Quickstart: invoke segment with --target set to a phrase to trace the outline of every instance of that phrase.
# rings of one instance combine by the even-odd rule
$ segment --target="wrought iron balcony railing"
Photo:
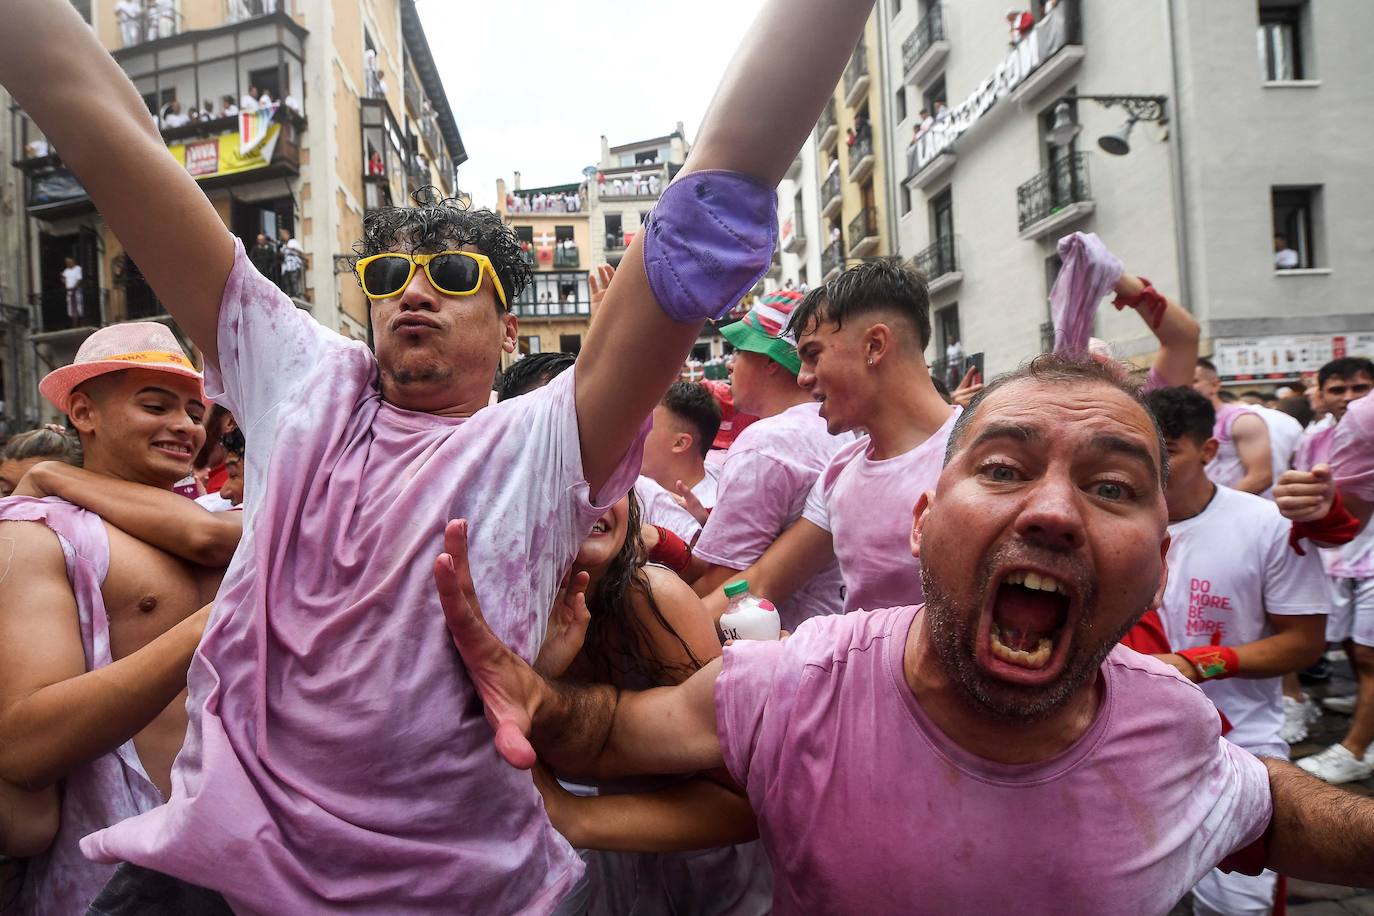
[[[1028,227],[1055,214],[1072,204],[1092,200],[1088,172],[1088,153],[1078,152],[1064,158],[1018,187],[1017,193],[1018,215],[1018,228],[1023,231]]]

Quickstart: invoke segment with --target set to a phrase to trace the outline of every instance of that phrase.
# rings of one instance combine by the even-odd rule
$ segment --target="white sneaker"
[[[1333,785],[1368,779],[1374,772],[1374,765],[1364,759],[1358,758],[1342,744],[1335,744],[1321,752],[1297,761],[1297,765],[1306,772]]]
[[[1323,698],[1321,702],[1322,707],[1330,711],[1346,715],[1352,715],[1354,711],[1356,703],[1356,695]]]
[[[1279,736],[1287,743],[1292,744],[1300,742],[1307,737],[1309,724],[1320,718],[1320,710],[1312,700],[1304,695],[1304,700],[1300,702],[1285,695],[1282,699],[1284,714],[1284,722]]]

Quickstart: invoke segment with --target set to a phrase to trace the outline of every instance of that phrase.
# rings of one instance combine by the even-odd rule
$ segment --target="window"
[[[1056,100],[1051,106],[1040,113],[1038,119],[1038,125],[1041,155],[1041,164],[1044,169],[1048,169],[1060,161],[1071,157],[1077,149],[1077,137],[1065,146],[1056,145],[1050,138],[1055,121],[1055,109],[1061,100]],[[1076,94],[1076,87],[1070,89],[1067,94],[1068,98],[1063,99],[1069,107],[1070,116],[1077,124],[1078,114],[1076,100],[1071,97]]]
[[[1303,29],[1302,19],[1307,7],[1303,0],[1261,0],[1259,7],[1258,50],[1264,79],[1268,81],[1292,81],[1306,78],[1302,49]]]
[[[281,82],[284,68],[272,67],[250,70],[248,74],[248,87],[256,86],[260,90],[269,94],[272,99],[278,102],[282,100],[288,90]]]
[[[534,241],[533,230],[533,226],[518,226],[514,227],[517,238],[521,243],[527,243],[532,246]]]
[[[952,189],[948,187],[932,198],[928,206],[931,221],[930,230],[932,240],[940,242],[954,237],[953,218]]]
[[[605,245],[608,250],[618,250],[625,247],[622,215],[607,213],[604,217]]]
[[[574,226],[555,226],[555,240],[557,244],[561,245],[567,242],[575,242]]]
[[[577,334],[562,334],[559,339],[560,345],[560,351],[576,355],[580,353],[581,341],[581,335]]]
[[[899,14],[901,10],[901,0],[892,0],[891,7],[891,14],[890,18],[893,18]]]
[[[1323,259],[1320,244],[1321,187],[1289,187],[1272,189],[1273,253],[1275,270],[1307,269],[1320,266]]]
[[[906,120],[908,116],[908,107],[906,89],[904,86],[898,88],[895,94],[895,102],[896,120],[899,122]]]
[[[518,348],[519,352],[522,356],[526,355],[537,354],[541,352],[541,341],[540,337],[536,335],[530,336],[522,336],[518,337]]]
[[[931,374],[942,381],[952,390],[957,387],[963,373],[963,350],[961,342],[958,308],[957,303],[936,311],[935,330],[936,358]]]
[[[590,298],[586,273],[578,271],[541,270],[534,273],[531,283],[515,300],[513,310],[516,315],[522,317],[565,317],[590,315]]]
[[[710,347],[710,343],[697,343],[692,347],[691,359],[701,362],[705,362],[711,358]]]
[[[912,196],[909,188],[904,181],[900,189],[901,216],[909,215],[912,209]]]
[[[926,90],[923,97],[923,107],[934,116],[938,116],[937,108],[943,108],[947,101],[944,75],[942,73]]]
[[[143,99],[150,112],[160,116],[166,107],[176,99],[176,88],[163,88],[158,92],[151,92],[143,94]]]

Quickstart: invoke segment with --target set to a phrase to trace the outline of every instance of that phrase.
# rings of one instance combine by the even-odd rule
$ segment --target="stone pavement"
[[[1374,916],[1374,890],[1363,890],[1291,880],[1288,884],[1288,902],[1287,913],[1291,916]],[[1307,741],[1291,746],[1294,760],[1319,751],[1343,738],[1350,721],[1348,716],[1323,711],[1322,718],[1311,726]],[[1343,654],[1333,664],[1333,674],[1329,681],[1304,685],[1304,689],[1319,702],[1322,697],[1347,695],[1354,693],[1354,683],[1350,667]],[[1346,784],[1344,788],[1366,796],[1374,796],[1374,777],[1363,782]],[[1185,898],[1168,916],[1191,916],[1193,911],[1189,900]]]

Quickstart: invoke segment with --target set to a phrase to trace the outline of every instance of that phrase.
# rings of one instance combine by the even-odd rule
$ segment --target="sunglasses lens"
[[[445,292],[451,293],[464,294],[474,291],[480,285],[480,268],[477,262],[471,258],[460,255],[441,255],[429,263],[430,276],[435,285]]]
[[[398,256],[389,256],[379,258],[369,263],[364,269],[363,275],[364,287],[371,296],[388,296],[400,292],[406,283],[410,270],[410,263],[408,259]]]

